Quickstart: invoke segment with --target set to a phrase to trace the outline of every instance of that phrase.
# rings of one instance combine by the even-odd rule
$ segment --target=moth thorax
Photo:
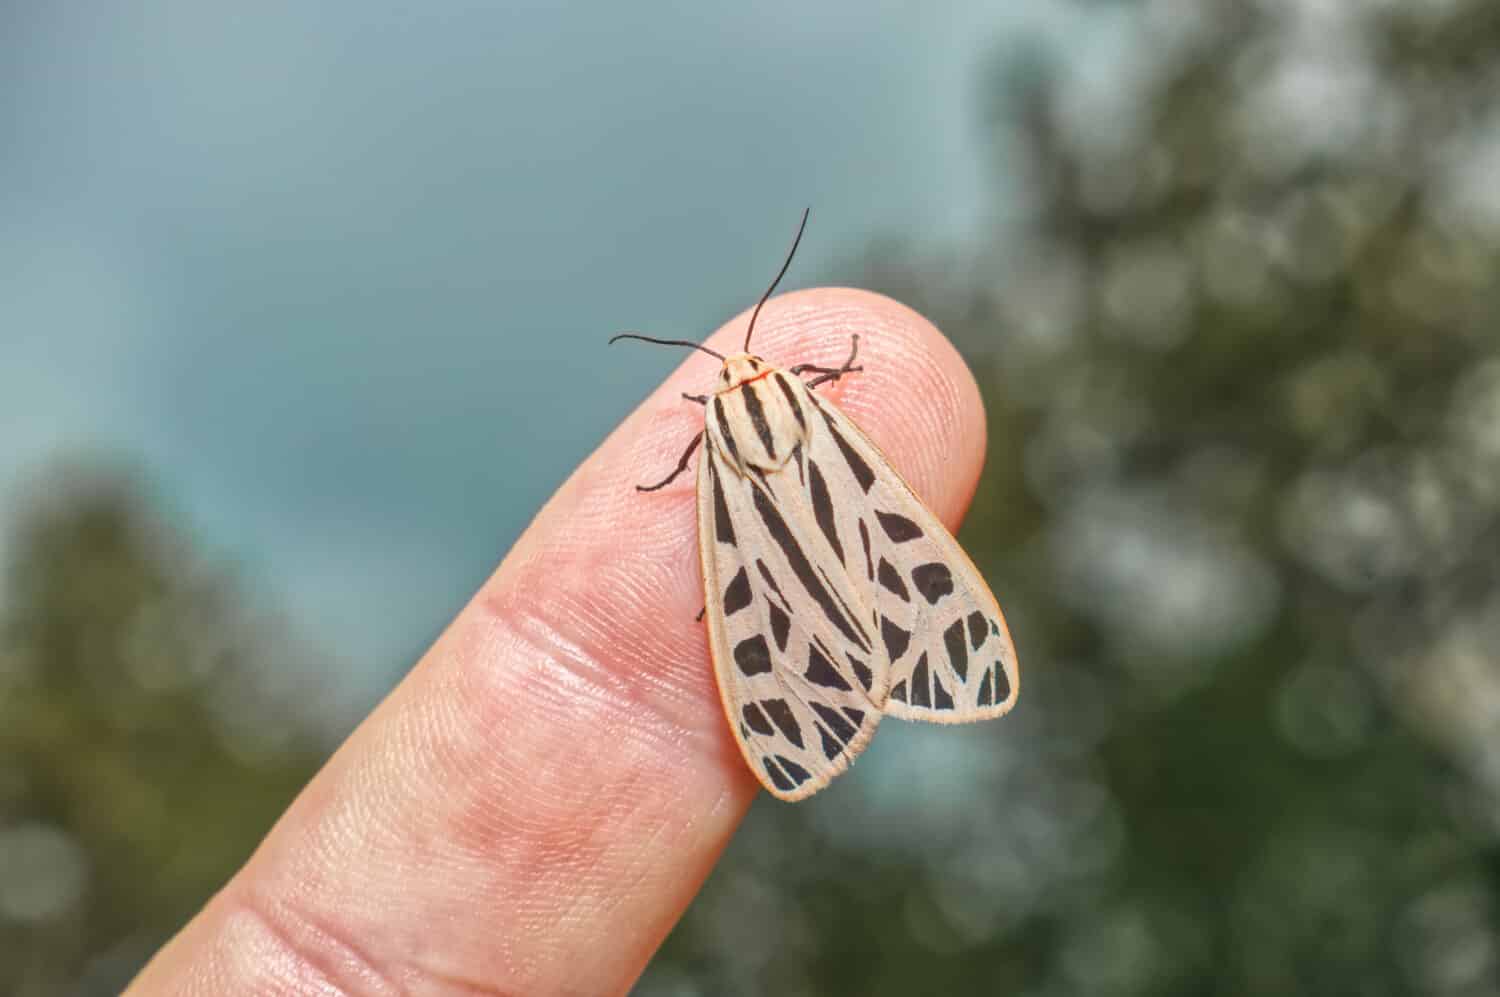
[[[724,362],[720,375],[720,391],[729,390],[749,381],[765,376],[766,372],[772,369],[764,360],[753,355],[741,353],[729,356]]]
[[[785,373],[761,362],[759,371],[713,397],[708,422],[709,433],[714,445],[730,464],[742,473],[753,467],[767,472],[781,469],[806,438],[808,422],[794,387]],[[730,373],[730,364],[726,363],[726,373]]]

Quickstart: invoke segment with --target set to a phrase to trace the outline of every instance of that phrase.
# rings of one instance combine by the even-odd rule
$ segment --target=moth
[[[705,424],[666,479],[637,489],[656,492],[685,472],[695,450],[703,444],[697,478],[698,528],[708,636],[724,712],[746,761],[766,790],[784,801],[804,800],[851,766],[884,716],[941,723],[973,722],[1003,715],[1014,705],[1019,687],[1018,661],[1001,610],[975,565],[864,433],[814,388],[858,371],[859,336],[854,334],[848,359],[837,369],[803,363],[782,369],[749,352],[755,320],[789,266],[807,223],[805,211],[792,250],[750,318],[742,352],[726,356],[701,344],[622,333],[613,338],[685,346],[711,354],[723,363],[712,393],[683,396],[705,408]]]

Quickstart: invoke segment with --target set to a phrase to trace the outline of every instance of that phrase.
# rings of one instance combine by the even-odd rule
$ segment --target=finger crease
[[[316,918],[298,912],[285,903],[267,903],[251,897],[237,905],[235,913],[246,917],[289,957],[292,966],[278,969],[280,973],[290,976],[298,992],[311,992],[314,988],[342,995],[380,997],[406,994],[407,989],[394,982],[387,973],[373,963],[359,947],[341,937]]]

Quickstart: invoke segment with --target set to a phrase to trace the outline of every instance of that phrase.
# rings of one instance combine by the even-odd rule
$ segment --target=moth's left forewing
[[[839,546],[848,574],[857,582],[890,661],[890,684],[884,712],[906,719],[946,723],[970,722],[1001,716],[1013,706],[1019,689],[1018,660],[1000,607],[980,573],[954,538],[921,501],[866,435],[828,400],[819,398],[794,378],[789,378],[806,411],[816,414],[807,447],[808,465],[818,470],[808,485],[814,511],[825,506],[830,535]]]
[[[800,451],[778,470],[741,472],[735,460],[759,439],[753,428],[740,434],[738,445],[711,420],[699,471],[699,525],[708,636],[726,717],[749,767],[770,793],[788,802],[806,798],[846,770],[868,741],[880,719],[887,688],[887,665],[867,608],[822,536],[804,484],[807,465]],[[738,409],[728,407],[725,426],[744,430]]]

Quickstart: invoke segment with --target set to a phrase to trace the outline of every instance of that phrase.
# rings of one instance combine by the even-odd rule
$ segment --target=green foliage
[[[294,649],[274,621],[248,611],[246,595],[225,571],[198,558],[190,538],[166,525],[137,481],[122,472],[73,470],[46,476],[32,492],[30,508],[10,537],[0,629],[0,993],[117,992],[134,969],[223,883],[315,769],[323,754],[269,696],[265,673],[294,666]]]
[[[813,803],[834,815],[764,804],[641,987],[643,993],[963,994],[1489,994],[1500,988],[1500,764],[1500,561],[1500,340],[1494,323],[1500,274],[1499,15],[1479,1],[1421,5],[1153,4],[1124,9],[1125,58],[1109,78],[1017,49],[998,56],[990,118],[1004,175],[1025,177],[1024,211],[964,268],[886,249],[869,261],[874,283],[932,317],[970,357],[989,405],[990,462],[963,535],[1006,606],[1023,664],[1023,693],[1014,715],[939,752],[925,731],[897,739],[889,724],[849,781]],[[895,769],[914,805],[881,784]],[[990,748],[978,772],[950,770]]]

